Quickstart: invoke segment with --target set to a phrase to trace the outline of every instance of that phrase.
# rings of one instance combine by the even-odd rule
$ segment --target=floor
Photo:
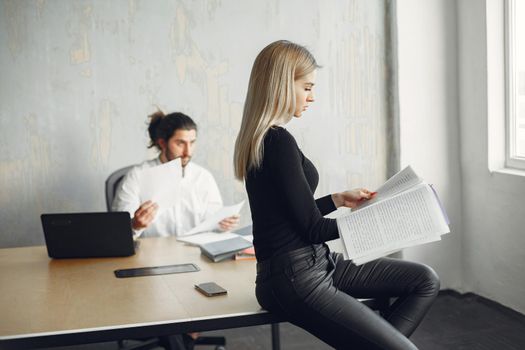
[[[420,349],[431,350],[525,350],[525,316],[499,304],[473,294],[460,295],[454,292],[445,292],[440,295],[422,324],[411,338]]]
[[[494,302],[473,294],[462,295],[453,291],[442,291],[425,319],[410,339],[422,350],[525,350],[525,316]],[[271,349],[270,326],[258,326],[212,332],[208,332],[204,334],[213,335],[219,334],[227,337],[227,350],[244,350],[248,349],[261,350]],[[282,323],[281,328],[281,349],[286,350],[302,350],[309,349],[322,350],[331,348],[308,333],[288,323]],[[55,349],[88,350],[117,350],[116,342],[68,347],[54,348]],[[213,349],[213,347],[199,347],[198,349]]]

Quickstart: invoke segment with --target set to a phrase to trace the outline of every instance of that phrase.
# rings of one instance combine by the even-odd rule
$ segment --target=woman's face
[[[310,73],[295,81],[295,90],[296,106],[294,114],[295,117],[299,118],[302,114],[309,106],[314,100],[313,90],[315,83],[316,73],[316,69]]]

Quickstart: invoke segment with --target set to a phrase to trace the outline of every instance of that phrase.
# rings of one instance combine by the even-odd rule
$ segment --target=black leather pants
[[[256,296],[260,305],[271,312],[283,315],[292,323],[306,330],[337,349],[376,349],[403,350],[418,349],[408,338],[416,328],[433,302],[439,290],[439,279],[435,272],[426,265],[390,258],[383,258],[358,266],[347,260],[340,253],[330,253],[326,245],[313,245],[278,256],[257,264]],[[360,302],[355,298],[397,298],[393,304],[379,315]]]

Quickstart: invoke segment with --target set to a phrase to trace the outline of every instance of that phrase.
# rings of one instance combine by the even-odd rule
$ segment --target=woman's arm
[[[342,206],[353,208],[357,207],[362,201],[367,200],[373,198],[376,192],[371,192],[364,188],[355,189],[333,194],[331,196],[334,205],[338,208]]]
[[[337,207],[334,200],[333,199],[333,194],[329,195],[327,195],[323,197],[321,197],[315,200],[317,206],[322,216],[323,215],[324,216],[336,210],[338,208]]]

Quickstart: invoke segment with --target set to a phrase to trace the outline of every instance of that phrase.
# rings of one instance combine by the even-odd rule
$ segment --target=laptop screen
[[[76,213],[42,214],[41,218],[48,255],[53,258],[77,258],[129,256],[135,253],[129,212],[94,212],[92,213]]]

